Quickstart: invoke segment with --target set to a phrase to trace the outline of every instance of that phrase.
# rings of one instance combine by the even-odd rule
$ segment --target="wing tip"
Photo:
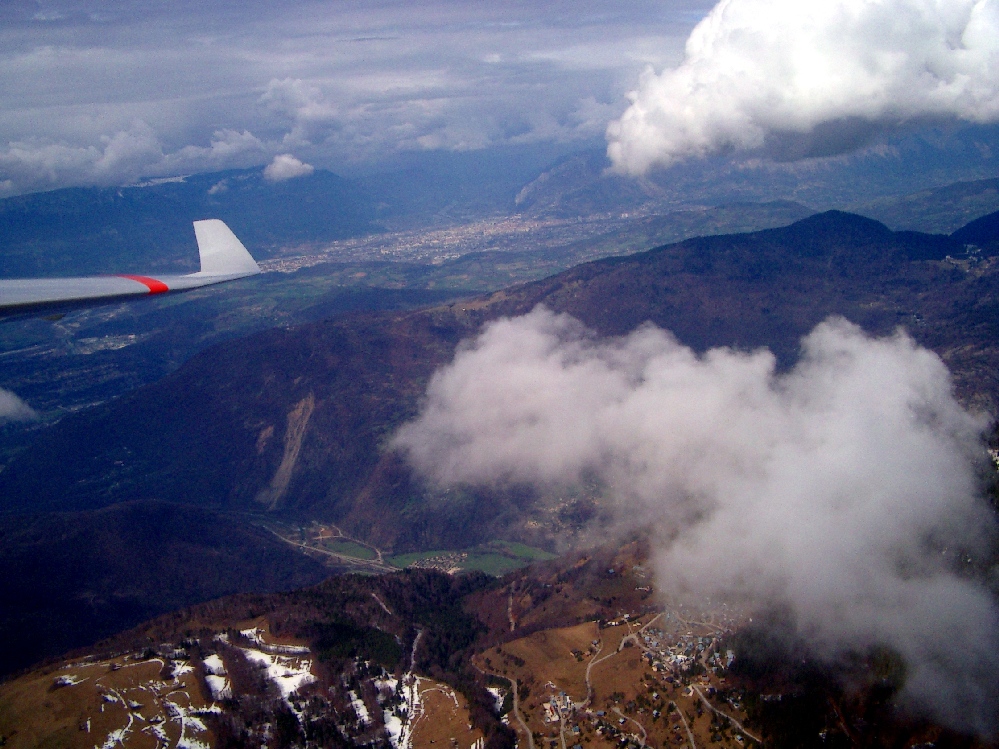
[[[225,222],[219,219],[205,219],[192,222],[199,248],[201,264],[201,273],[205,275],[253,275],[261,272],[255,260]]]

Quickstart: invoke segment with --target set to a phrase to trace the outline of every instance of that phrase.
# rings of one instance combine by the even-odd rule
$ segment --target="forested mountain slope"
[[[411,312],[356,315],[289,329],[277,329],[201,353],[175,374],[104,407],[68,418],[45,433],[0,475],[5,511],[93,508],[129,499],[157,498],[219,508],[318,515],[343,521],[353,532],[405,547],[447,542],[466,532],[473,511],[484,534],[516,523],[515,497],[489,503],[488,508],[466,499],[434,504],[383,444],[396,426],[413,415],[430,374],[451,357],[458,342],[498,316],[523,314],[539,303],[573,315],[603,335],[624,334],[647,320],[674,332],[681,341],[701,351],[713,346],[770,347],[785,367],[795,359],[799,338],[829,314],[843,315],[874,333],[888,333],[900,325],[943,356],[954,372],[959,392],[968,401],[990,407],[999,401],[999,382],[996,378],[999,275],[993,258],[946,260],[964,247],[945,236],[890,231],[874,220],[829,211],[782,229],[690,240],[636,255],[586,264],[550,278],[461,303]]]

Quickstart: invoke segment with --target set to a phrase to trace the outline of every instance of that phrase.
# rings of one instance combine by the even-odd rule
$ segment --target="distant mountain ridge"
[[[963,244],[971,244],[977,246],[991,254],[999,252],[999,210],[974,220],[951,235],[953,239]]]
[[[221,218],[260,259],[267,257],[269,248],[282,243],[326,242],[370,232],[376,211],[372,200],[356,185],[328,171],[318,170],[309,175],[280,182],[268,182],[260,168],[198,175],[117,188],[70,188],[0,200],[0,276],[73,275],[113,272],[171,272],[197,270],[197,250],[190,222],[205,218]]]
[[[140,184],[116,187],[77,187],[0,199],[0,277],[76,275],[115,272],[181,272],[197,269],[197,253],[190,224],[194,219],[219,218],[225,221],[260,260],[268,258],[276,247],[314,246],[393,227],[450,224],[508,212],[518,189],[565,148],[539,145],[461,153],[420,152],[381,173],[346,178],[325,170],[277,182],[267,179],[262,167],[152,180]]]
[[[977,218],[989,213],[999,210],[999,178],[955,183],[902,196],[887,196],[863,203],[849,206],[847,210],[876,219],[896,230],[914,230],[937,233],[951,233]]]
[[[531,216],[566,217],[605,212],[655,214],[691,208],[745,202],[795,201],[820,210],[836,208],[868,215],[894,228],[949,233],[972,219],[999,209],[999,200],[994,183],[999,171],[999,130],[995,126],[931,130],[912,133],[893,142],[835,158],[783,162],[723,156],[688,161],[632,179],[614,173],[602,147],[575,153],[556,161],[520,190],[516,197],[517,210]]]
[[[155,180],[133,186],[73,188],[0,199],[0,277],[71,275],[116,272],[183,272],[196,269],[197,255],[190,229],[192,220],[211,217],[224,219],[262,260],[279,247],[311,246],[388,229],[454,225],[488,216],[521,215],[527,218],[569,218],[601,216],[644,218],[742,203],[843,208],[876,218],[895,228],[947,233],[972,219],[999,208],[996,178],[999,168],[999,127],[972,127],[949,132],[915,134],[881,150],[874,149],[846,157],[797,163],[740,162],[724,157],[681,164],[636,180],[612,174],[603,147],[567,153],[565,146],[538,145],[456,153],[414,152],[382,173],[345,178],[324,170],[281,182],[268,182],[260,168]]]

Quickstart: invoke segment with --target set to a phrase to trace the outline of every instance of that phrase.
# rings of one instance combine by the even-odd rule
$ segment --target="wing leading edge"
[[[116,299],[192,289],[258,274],[260,270],[253,258],[225,223],[217,219],[194,221],[194,229],[199,248],[201,271],[192,274],[149,277],[129,274],[90,277],[38,279],[0,279],[0,310],[16,311],[42,305],[108,301]]]

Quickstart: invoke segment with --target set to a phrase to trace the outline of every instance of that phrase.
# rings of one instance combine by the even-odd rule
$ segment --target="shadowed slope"
[[[510,524],[524,496],[487,502],[455,496],[440,504],[414,483],[396,457],[382,451],[386,437],[415,411],[431,372],[451,358],[457,343],[497,316],[523,314],[539,303],[572,314],[602,334],[623,334],[650,320],[700,351],[712,346],[771,347],[784,367],[795,361],[800,337],[831,313],[843,315],[874,333],[889,333],[898,325],[908,326],[919,341],[937,350],[953,368],[963,397],[989,406],[999,401],[995,364],[999,362],[999,276],[989,260],[968,270],[943,259],[957,246],[949,237],[892,232],[871,219],[830,211],[781,229],[691,240],[637,255],[594,262],[546,279],[467,302],[413,312],[359,315],[285,330],[273,330],[199,354],[174,375],[106,406],[73,416],[46,432],[0,474],[0,492],[7,510],[92,508],[134,498],[157,498],[221,508],[286,512],[344,522],[352,531],[388,546],[413,547],[462,539],[466,542]],[[300,430],[291,422],[304,403],[312,403],[307,423]],[[280,496],[267,491],[279,478]]]

